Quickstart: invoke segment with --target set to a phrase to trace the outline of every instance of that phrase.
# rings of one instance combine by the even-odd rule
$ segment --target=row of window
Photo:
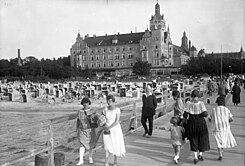
[[[120,55],[116,54],[100,55],[91,56],[90,60],[92,61],[97,60],[103,60],[110,59],[108,60],[113,59],[120,59],[121,56],[121,60],[122,59],[127,59],[125,58],[129,59],[133,59],[133,57],[132,53],[128,53],[130,54],[125,55],[127,54],[122,54],[120,57]],[[86,56],[82,56],[82,60],[85,61],[86,61]],[[78,56],[77,61],[79,61],[79,57]]]
[[[94,63],[92,62],[89,67],[94,68],[113,67],[124,67],[131,66],[135,65],[133,63],[133,61],[127,61],[129,62],[123,61],[120,62],[118,61],[115,62],[111,61],[106,62],[108,63],[104,62],[96,62]],[[82,62],[81,67],[85,67],[85,63],[83,63]]]
[[[117,47],[115,48],[108,48],[96,49],[92,49],[90,53],[94,54],[95,53],[109,53],[123,51],[131,51],[134,49],[130,47]],[[79,50],[75,50],[74,49],[73,54],[79,53],[82,54],[80,53],[86,54],[87,52],[87,50],[81,50],[83,51]]]

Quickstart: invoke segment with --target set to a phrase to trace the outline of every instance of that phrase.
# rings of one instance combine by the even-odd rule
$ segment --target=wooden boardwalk
[[[176,165],[173,161],[174,152],[170,143],[170,132],[161,130],[154,129],[152,138],[146,138],[141,135],[145,132],[141,126],[133,133],[124,137],[127,151],[126,156],[118,158],[118,165],[123,166],[167,166]],[[245,90],[242,90],[241,99],[242,104],[236,107],[232,105],[230,93],[227,97],[227,106],[231,111],[234,116],[234,120],[231,124],[231,129],[237,142],[238,146],[230,149],[225,149],[223,159],[223,161],[221,162],[217,160],[218,156],[216,145],[213,135],[210,130],[210,137],[211,150],[205,153],[204,154],[204,161],[199,161],[197,165],[204,166],[208,165],[211,166],[245,166],[245,100]],[[188,141],[181,150],[179,165],[185,166],[194,165],[193,160],[193,154],[190,150]],[[101,149],[97,149],[93,156],[95,166],[104,166],[104,159],[105,153],[104,149],[100,148]],[[155,120],[154,122],[154,126],[167,125],[170,118],[173,114],[172,111],[164,116]],[[216,106],[215,102],[217,95],[210,98],[211,103],[206,105],[208,110],[211,110],[215,106]],[[85,161],[84,166],[92,166],[88,162],[88,156],[85,156]],[[112,166],[113,161],[113,157],[111,155],[110,160],[110,166]],[[76,162],[71,163],[69,166],[74,166]],[[211,123],[208,123],[209,128]]]

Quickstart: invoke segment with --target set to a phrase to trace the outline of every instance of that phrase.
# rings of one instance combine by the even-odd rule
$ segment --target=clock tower
[[[150,24],[150,30],[161,30],[165,31],[166,25],[165,18],[164,20],[164,15],[161,15],[160,12],[160,5],[157,3],[155,6],[155,12],[154,16],[151,17]]]

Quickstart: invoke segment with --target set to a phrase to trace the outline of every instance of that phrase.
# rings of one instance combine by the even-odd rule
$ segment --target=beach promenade
[[[126,150],[127,152],[125,157],[118,157],[118,165],[123,166],[165,166],[176,165],[173,161],[174,152],[171,144],[170,143],[170,132],[162,130],[154,129],[152,138],[141,137],[144,132],[142,126],[133,133],[126,136],[125,137]],[[238,106],[233,106],[231,94],[228,95],[226,99],[227,102],[226,105],[231,111],[234,117],[234,120],[231,124],[231,129],[234,136],[237,142],[238,146],[230,149],[225,149],[223,158],[222,162],[217,160],[218,156],[215,140],[211,130],[209,130],[210,136],[210,142],[211,150],[204,153],[204,161],[199,161],[196,165],[205,166],[245,166],[245,90],[242,90],[241,97],[241,102],[243,103]],[[193,154],[190,150],[188,141],[181,150],[180,159],[178,165],[187,166],[191,165],[195,165],[193,162]],[[94,166],[104,166],[104,160],[105,152],[103,148],[98,148],[94,154]],[[169,125],[168,121],[173,114],[172,111],[164,116],[159,118],[154,121],[154,127],[156,126]],[[206,99],[204,99],[206,106],[209,111],[216,106],[215,101],[217,97],[215,94],[214,96],[210,97],[210,104],[206,104]],[[86,166],[93,165],[88,163],[88,156],[85,156],[85,161],[84,165]],[[113,157],[111,155],[110,160],[110,166],[112,166],[113,161]],[[69,166],[73,166],[77,163],[75,161],[71,163],[70,162]],[[210,124],[208,121],[207,123],[210,129]]]

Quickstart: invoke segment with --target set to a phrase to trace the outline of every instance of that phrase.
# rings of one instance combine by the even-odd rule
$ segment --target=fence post
[[[184,105],[186,102],[185,103],[186,99],[185,100],[186,96],[186,91],[184,89],[183,94],[184,103],[183,101]]]
[[[50,156],[51,166],[55,166],[54,163],[54,147],[53,132],[53,126],[52,122],[50,122],[49,127],[49,144],[51,148],[49,154],[50,152]]]
[[[134,113],[133,113],[135,117],[135,130],[137,127],[137,109],[136,104],[138,103],[134,102],[133,107]]]

